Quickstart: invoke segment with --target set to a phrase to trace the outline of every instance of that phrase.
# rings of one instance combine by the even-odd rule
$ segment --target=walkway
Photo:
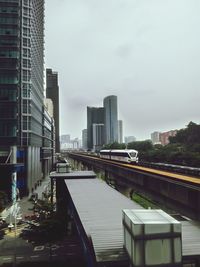
[[[30,195],[19,200],[17,202],[20,208],[20,213],[23,219],[25,215],[29,215],[33,213],[33,210],[32,212],[33,205],[32,201],[29,201],[30,196],[31,197],[31,193]],[[50,181],[49,177],[47,177],[42,181],[41,185],[36,188],[33,192],[38,194],[38,199],[42,199],[42,193],[50,189]],[[0,217],[4,219],[9,223],[10,218],[9,217],[12,206],[12,205],[5,209],[0,213]]]

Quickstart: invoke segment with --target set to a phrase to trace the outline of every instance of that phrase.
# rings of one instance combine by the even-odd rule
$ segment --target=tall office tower
[[[37,185],[37,181],[41,178],[42,169],[40,157],[40,149],[43,143],[43,109],[44,91],[43,87],[44,47],[44,0],[0,0],[0,160],[3,164],[1,167],[1,176],[5,179],[1,179],[0,188],[8,192],[10,198],[15,199],[16,191],[25,194]]]
[[[93,136],[93,124],[104,124],[104,108],[102,107],[87,107],[87,148],[92,150],[93,148],[94,141]],[[103,136],[102,139],[103,140],[104,140]]]
[[[77,139],[79,138],[75,138],[71,140],[72,149],[75,150],[79,150],[79,149],[81,146],[81,140]]]
[[[105,143],[108,144],[115,142],[118,142],[118,117],[117,100],[117,96],[113,95],[105,97],[103,103],[105,111]]]
[[[71,139],[69,134],[63,134],[65,135],[61,135],[60,138],[60,150],[65,149],[68,147],[69,147],[70,142],[71,144]]]
[[[160,139],[160,132],[156,131],[152,133],[151,134],[151,140],[154,146],[156,144],[161,144]]]
[[[98,124],[94,123],[92,127],[93,127],[93,151],[98,152],[100,151],[104,144],[104,124]]]
[[[46,69],[46,97],[51,99],[53,102],[54,109],[53,110],[55,126],[56,143],[55,144],[56,153],[59,153],[60,151],[60,144],[59,135],[60,137],[59,131],[60,133],[59,126],[59,93],[58,78],[58,74],[57,72],[53,72],[52,69]]]
[[[70,143],[70,135],[68,134],[63,134],[65,135],[61,135],[60,138],[60,143],[62,144],[66,143]]]
[[[87,148],[87,129],[83,129],[82,132],[82,147],[85,151]]]
[[[118,120],[118,141],[120,144],[123,143],[123,124],[122,120]]]

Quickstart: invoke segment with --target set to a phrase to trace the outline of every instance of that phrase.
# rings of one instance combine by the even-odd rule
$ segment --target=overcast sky
[[[139,140],[148,139],[153,131],[165,131],[183,128],[191,121],[200,123],[200,0],[46,0],[45,31],[45,66],[58,72],[60,92],[60,128],[61,134],[70,134],[72,138],[81,136],[81,130],[87,127],[87,106],[102,106],[104,97],[115,94],[118,98],[118,118],[123,120],[124,136],[133,135]]]

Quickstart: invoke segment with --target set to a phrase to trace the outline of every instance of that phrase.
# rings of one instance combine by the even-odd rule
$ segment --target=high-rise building
[[[63,134],[65,135],[61,135],[60,138],[60,150],[67,149],[67,148],[71,148],[71,141],[70,134]]]
[[[87,129],[83,129],[82,132],[82,147],[85,151],[87,148]]]
[[[59,93],[58,78],[58,74],[57,72],[53,72],[52,69],[46,69],[46,97],[51,99],[53,102],[53,113],[55,125],[55,136],[56,138],[55,143],[56,153],[59,153],[60,151],[60,144],[59,135],[60,137],[59,131],[60,133],[59,126]]]
[[[0,150],[1,174],[4,181],[0,185],[0,190],[5,190],[11,199],[15,199],[17,188],[21,195],[26,194],[36,187],[38,182],[42,177],[42,167],[43,159],[42,152],[44,133],[45,130],[43,126],[44,120],[44,90],[43,86],[44,82],[43,76],[44,60],[44,0],[31,0],[27,1],[15,0],[0,0]]]
[[[70,143],[70,135],[69,134],[65,134],[60,136],[60,140],[61,144],[68,143]]]
[[[169,137],[172,136],[172,137],[176,135],[177,134],[177,130],[171,130],[167,132],[160,133],[160,142],[163,146],[169,144]]]
[[[79,149],[81,146],[81,140],[77,139],[79,138],[75,138],[71,140],[72,149],[75,150],[79,150]]]
[[[112,95],[104,98],[103,104],[105,111],[105,143],[108,144],[115,142],[118,142],[118,115],[117,100],[117,96],[113,95]]]
[[[93,151],[98,152],[100,151],[104,144],[104,124],[99,124],[93,123],[92,128],[93,126]]]
[[[123,121],[122,120],[118,120],[118,141],[120,144],[123,143]]]
[[[160,139],[160,132],[156,131],[152,133],[151,134],[151,140],[154,146],[156,144],[161,144]]]
[[[53,116],[50,115],[48,108],[44,104],[43,111],[43,121],[42,126],[43,124],[43,141],[41,151],[41,155],[42,169],[43,177],[46,178],[49,174],[49,170],[50,172],[53,166],[53,162],[54,164],[56,160],[55,153],[55,128]]]
[[[92,150],[93,148],[94,143],[93,134],[93,124],[104,124],[104,108],[102,107],[87,107],[87,148]],[[103,137],[102,138],[103,140]]]
[[[44,101],[44,103],[48,111],[49,115],[53,118],[53,101],[51,99],[47,98],[45,98]]]

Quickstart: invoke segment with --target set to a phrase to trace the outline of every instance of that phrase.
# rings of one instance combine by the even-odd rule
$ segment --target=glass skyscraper
[[[4,173],[7,177],[4,181],[4,188],[10,188],[9,181],[17,187],[21,194],[26,194],[36,186],[38,181],[42,178],[42,169],[41,152],[43,144],[44,129],[43,125],[44,121],[44,0],[0,0],[0,160],[4,165]],[[9,164],[17,166],[10,169],[8,168]],[[16,163],[21,163],[20,170]]]
[[[104,124],[104,108],[102,107],[87,107],[87,148],[91,150],[93,149],[94,145],[93,127],[93,124]],[[104,143],[104,138],[102,135],[101,139],[102,141],[102,146]],[[101,127],[103,127],[102,125]]]
[[[117,100],[117,96],[113,95],[105,97],[103,103],[105,111],[105,142],[106,144],[110,144],[114,142],[118,142],[118,117]]]

